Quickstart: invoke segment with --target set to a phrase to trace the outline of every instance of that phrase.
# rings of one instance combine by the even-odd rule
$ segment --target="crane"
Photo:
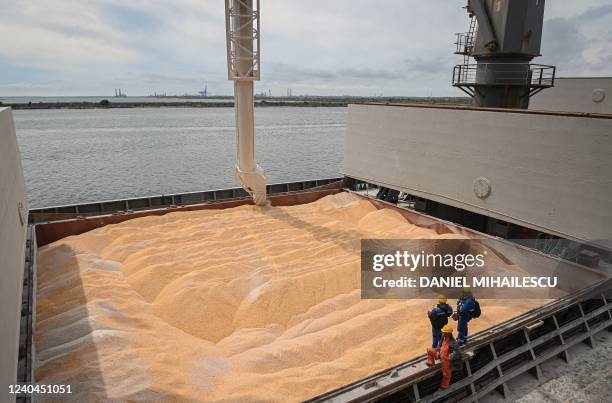
[[[234,92],[237,148],[235,174],[236,179],[241,185],[252,197],[255,204],[261,206],[266,205],[266,179],[263,169],[255,162],[254,123],[254,80],[260,80],[260,71],[259,0],[225,0],[226,33],[228,80],[234,80]]]

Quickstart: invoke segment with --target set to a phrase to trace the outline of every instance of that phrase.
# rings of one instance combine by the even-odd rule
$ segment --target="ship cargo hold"
[[[530,63],[539,56],[545,1],[468,1],[469,31],[457,35],[457,52],[465,62],[452,68],[452,85],[470,95],[472,106],[372,103],[349,106],[342,165],[338,177],[269,185],[255,158],[253,83],[260,75],[259,0],[226,0],[228,79],[234,80],[237,146],[235,176],[242,187],[29,209],[11,108],[0,108],[0,257],[3,279],[0,285],[0,388],[19,383],[71,385],[71,394],[60,398],[77,401],[217,401],[404,402],[488,401],[494,396],[512,400],[513,382],[527,375],[544,382],[544,366],[560,357],[569,364],[575,347],[584,343],[596,350],[600,336],[612,329],[612,181],[612,115],[609,108],[610,79],[599,78],[577,84],[576,79],[557,80],[555,66]],[[478,239],[502,269],[532,276],[558,272],[558,287],[543,297],[518,299],[481,298],[482,316],[470,323],[470,336],[448,388],[440,390],[441,365],[427,366],[424,353],[431,344],[431,327],[426,314],[435,297],[406,299],[362,299],[360,248],[363,239],[463,240]],[[57,401],[57,395],[26,394],[8,399]]]

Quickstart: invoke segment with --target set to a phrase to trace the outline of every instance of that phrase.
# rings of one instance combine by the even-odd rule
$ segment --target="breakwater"
[[[10,107],[15,110],[58,109],[102,109],[125,108],[159,108],[163,107],[184,108],[207,108],[234,107],[234,102],[230,99],[226,100],[186,101],[122,101],[104,99],[100,101],[58,101],[50,102],[46,101],[32,102],[0,102],[0,107]],[[468,104],[467,98],[453,97],[445,97],[443,98],[392,98],[386,99],[374,98],[317,98],[289,100],[280,99],[276,100],[255,100],[255,107],[345,107],[349,104],[375,102],[406,103],[453,104]]]

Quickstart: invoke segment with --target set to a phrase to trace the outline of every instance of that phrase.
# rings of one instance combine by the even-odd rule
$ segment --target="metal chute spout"
[[[254,131],[254,80],[259,80],[259,62],[260,58],[259,45],[259,0],[225,0],[227,40],[228,78],[234,81],[234,88],[236,123],[236,179],[241,185],[253,198],[256,205],[262,206],[266,204],[266,178],[262,168],[255,162]]]
[[[241,80],[235,82],[235,104],[236,126],[236,171],[235,175],[236,179],[241,185],[253,198],[256,205],[265,205],[266,201],[266,178],[262,168],[256,163],[255,156],[254,103],[253,105],[253,81]]]
[[[237,164],[235,174],[236,179],[241,185],[252,197],[256,205],[261,206],[266,205],[266,195],[267,181],[262,168],[257,164],[254,169],[250,171],[242,171]]]

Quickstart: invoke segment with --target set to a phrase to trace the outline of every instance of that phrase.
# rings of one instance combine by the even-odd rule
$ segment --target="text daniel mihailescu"
[[[557,286],[557,277],[517,276],[486,276],[478,272],[476,276],[470,278],[462,276],[404,276],[392,279],[386,279],[381,276],[375,276],[372,281],[373,286],[377,288],[397,287],[404,288],[421,288],[436,287],[459,288],[467,286],[477,288],[553,288]],[[397,251],[391,254],[375,254],[372,258],[372,268],[376,273],[389,268],[399,268],[413,272],[420,268],[452,268],[459,272],[472,268],[481,269],[485,266],[486,251],[480,254],[452,254],[426,253],[422,250],[419,254],[406,251]]]

